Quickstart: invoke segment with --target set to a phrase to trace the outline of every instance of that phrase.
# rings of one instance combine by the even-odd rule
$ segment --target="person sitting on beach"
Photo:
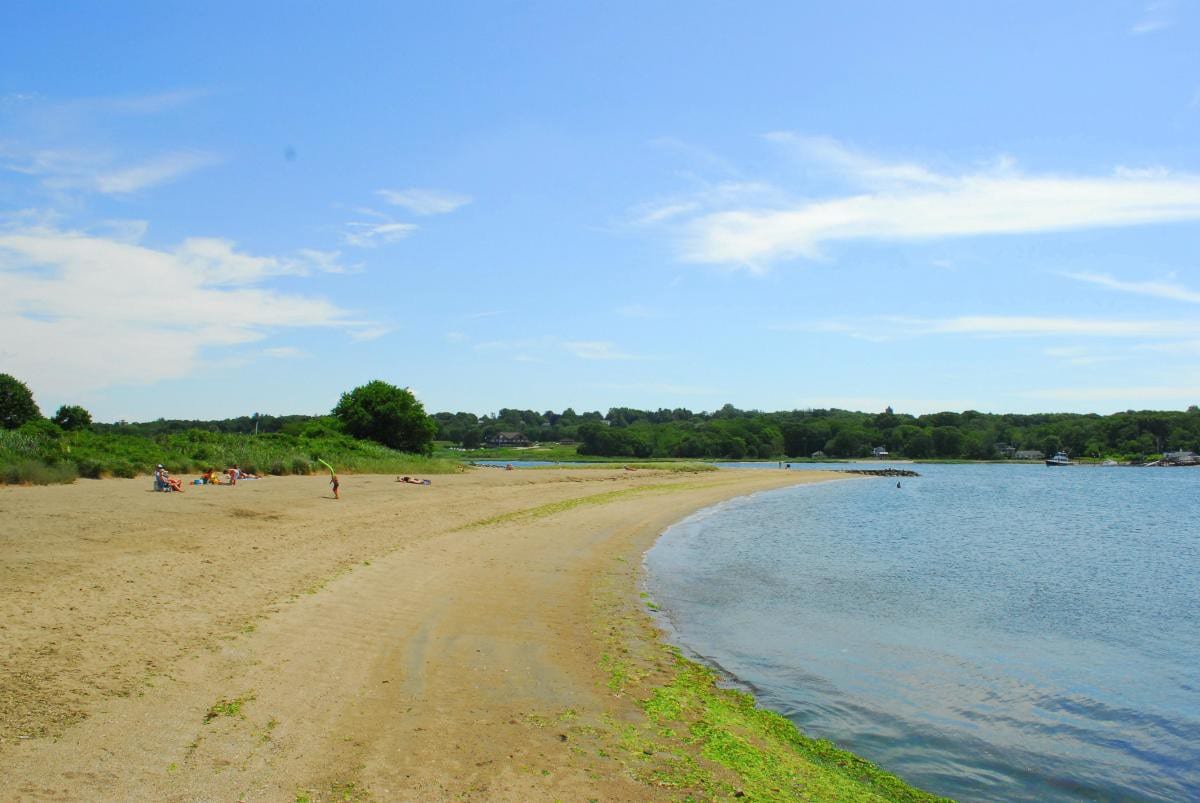
[[[154,472],[154,491],[165,491],[169,489],[164,478],[165,470],[162,464],[158,464]]]
[[[164,486],[163,490],[175,492],[183,492],[182,482],[181,480],[170,476],[169,472],[165,469],[160,467],[160,472],[156,472],[159,478]]]
[[[219,478],[214,468],[210,467],[200,476],[204,484],[219,484]]]

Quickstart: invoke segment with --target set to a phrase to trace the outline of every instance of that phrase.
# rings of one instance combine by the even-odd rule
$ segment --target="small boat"
[[[1068,466],[1075,465],[1070,460],[1066,452],[1062,451],[1059,451],[1051,458],[1045,460],[1046,466]]]
[[[1111,459],[1105,459],[1101,465],[1107,467],[1117,466],[1120,464],[1116,461]]]

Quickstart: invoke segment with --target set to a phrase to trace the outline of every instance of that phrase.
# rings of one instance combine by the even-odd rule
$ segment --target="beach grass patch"
[[[248,693],[233,699],[221,698],[209,708],[204,717],[204,722],[208,723],[220,717],[234,717],[243,718],[242,709],[245,704],[255,699],[254,693]]]

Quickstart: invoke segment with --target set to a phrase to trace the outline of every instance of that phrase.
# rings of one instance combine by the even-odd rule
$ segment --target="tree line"
[[[767,412],[740,409],[728,404],[713,412],[694,412],[685,408],[646,410],[624,407],[578,413],[570,407],[560,412],[503,408],[494,414],[437,412],[430,416],[409,392],[377,380],[344,394],[331,414],[323,416],[255,414],[209,421],[164,419],[148,422],[93,423],[86,408],[65,404],[50,419],[43,418],[27,387],[14,377],[0,373],[0,429],[30,428],[31,434],[85,430],[100,434],[131,435],[153,438],[193,431],[235,434],[272,434],[310,438],[339,433],[372,440],[399,451],[429,455],[435,440],[475,449],[502,433],[517,433],[534,442],[575,442],[583,455],[647,458],[779,459],[818,456],[849,458],[868,456],[879,446],[893,456],[917,459],[998,459],[1021,451],[1039,451],[1048,456],[1062,449],[1077,457],[1107,457],[1136,460],[1171,451],[1200,451],[1200,408],[1194,405],[1183,411],[1129,411],[1112,414],[991,414],[971,410],[915,416],[887,409],[880,413],[819,409]]]
[[[472,448],[502,432],[518,432],[532,441],[577,441],[581,454],[621,457],[654,457],[743,459],[807,458],[817,454],[840,459],[869,456],[874,448],[883,447],[890,455],[915,459],[996,459],[1013,456],[1017,451],[1039,451],[1048,456],[1063,449],[1073,455],[1138,459],[1172,450],[1200,451],[1200,408],[1193,406],[1186,411],[1128,411],[1109,415],[1057,413],[1041,414],[992,414],[975,411],[935,413],[917,416],[887,410],[877,413],[822,409],[769,412],[740,410],[728,404],[714,412],[693,412],[684,408],[647,410],[615,406],[605,414],[505,409],[493,415],[476,416],[470,413],[434,413],[438,439]]]

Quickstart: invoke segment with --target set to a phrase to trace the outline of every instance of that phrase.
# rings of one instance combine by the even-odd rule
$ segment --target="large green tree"
[[[32,393],[24,383],[9,374],[0,373],[0,426],[7,429],[15,429],[30,421],[41,418],[41,413],[34,400]]]
[[[91,414],[83,407],[76,405],[61,405],[51,420],[65,430],[81,430],[90,428],[92,424]]]
[[[400,451],[429,455],[432,451],[433,439],[437,429],[436,422],[426,414],[420,402],[408,391],[376,379],[343,395],[332,413],[352,436],[373,440]]]

